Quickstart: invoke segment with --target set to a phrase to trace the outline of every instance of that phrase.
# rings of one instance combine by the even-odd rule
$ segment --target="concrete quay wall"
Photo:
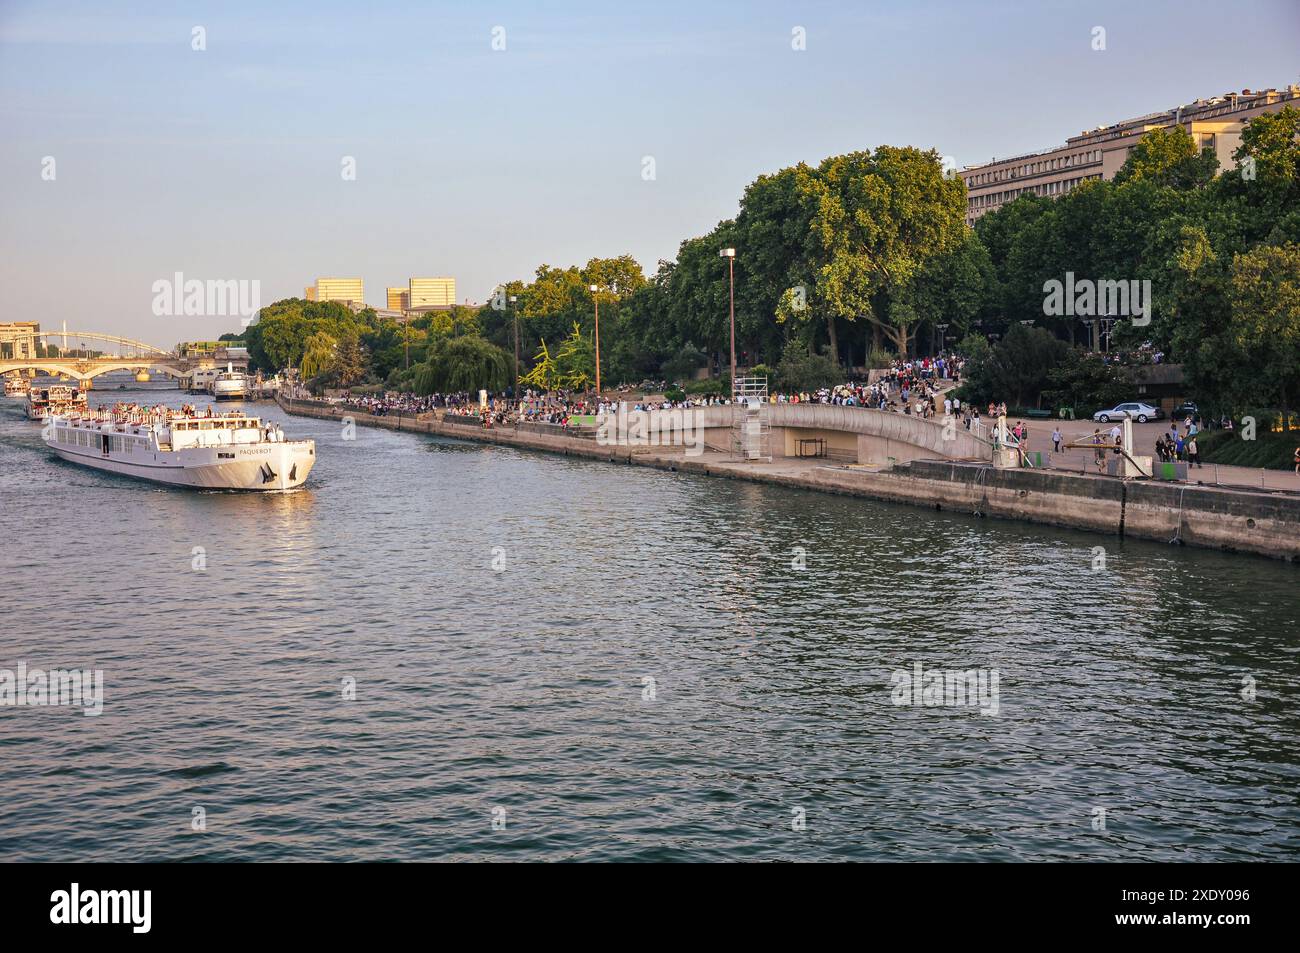
[[[1025,469],[996,469],[986,464],[941,460],[916,460],[879,471],[810,462],[794,472],[789,466],[734,463],[714,455],[688,456],[678,449],[600,445],[594,438],[541,432],[539,427],[486,429],[470,422],[439,421],[433,415],[377,417],[318,402],[277,398],[280,407],[288,413],[326,419],[350,417],[359,425],[405,430],[614,462],[766,483],[1095,532],[1101,534],[1262,555],[1300,563],[1300,496],[1165,483],[1125,481],[1107,477]]]

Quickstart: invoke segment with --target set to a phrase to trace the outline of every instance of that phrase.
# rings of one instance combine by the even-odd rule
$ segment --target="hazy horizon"
[[[239,329],[239,318],[156,317],[152,283],[181,271],[187,279],[260,281],[262,303],[301,294],[319,276],[361,276],[369,304],[383,308],[385,288],[415,275],[454,275],[460,300],[484,301],[496,283],[599,257],[633,254],[649,274],[686,239],[735,214],[744,187],[760,173],[884,143],[932,148],[963,166],[1052,147],[1087,129],[1234,90],[1296,83],[1300,6],[1287,0],[1256,0],[1225,9],[1205,2],[1062,2],[1042,4],[883,3],[859,10],[826,3],[658,4],[651,9],[503,2],[482,9],[402,3],[376,9],[291,2],[269,11],[241,2],[211,9],[175,4],[147,14],[105,11],[89,3],[0,5],[0,74],[6,135],[1,147],[5,318],[123,335],[166,347]],[[1106,28],[1106,50],[1092,49],[1093,27]],[[345,156],[355,158],[355,181],[340,174]],[[794,29],[805,30],[806,50],[791,48]],[[203,27],[206,50],[193,49],[194,27]],[[55,160],[53,181],[42,176],[46,156]],[[654,159],[654,179],[643,177],[646,156]]]

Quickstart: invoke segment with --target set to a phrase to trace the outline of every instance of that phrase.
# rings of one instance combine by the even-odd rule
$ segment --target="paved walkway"
[[[1052,444],[1051,435],[1054,427],[1059,426],[1065,443],[1086,439],[1097,429],[1106,435],[1114,424],[1102,424],[1084,420],[1029,420],[1028,450],[1048,450],[1052,468],[1082,472],[1096,472],[1094,451],[1087,449],[1067,449],[1058,454],[1050,451]],[[1300,491],[1300,478],[1292,470],[1271,470],[1206,463],[1201,467],[1193,467],[1189,473],[1189,483],[1246,487],[1255,489]],[[1134,455],[1154,456],[1154,448],[1158,437],[1169,430],[1170,420],[1133,424]],[[1008,427],[1013,427],[1018,419],[1008,416]]]

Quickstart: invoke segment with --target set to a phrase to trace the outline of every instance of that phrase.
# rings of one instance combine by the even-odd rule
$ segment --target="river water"
[[[51,457],[13,399],[0,404],[0,669],[101,668],[104,708],[97,718],[70,707],[0,707],[0,849],[7,860],[821,860],[1294,860],[1300,852],[1300,591],[1294,565],[741,483],[361,428],[347,441],[339,424],[286,416],[268,403],[247,405],[317,443],[318,463],[305,489],[281,495],[178,491],[76,467]],[[980,670],[987,691],[975,705],[898,704],[895,676],[922,670]],[[181,399],[175,390],[94,391],[92,401]]]

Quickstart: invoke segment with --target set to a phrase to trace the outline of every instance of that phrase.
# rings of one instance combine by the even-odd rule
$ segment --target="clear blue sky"
[[[1236,89],[1300,82],[1300,4],[1296,0],[952,2],[391,3],[161,3],[147,5],[0,1],[0,250],[4,317],[109,331],[167,346],[233,329],[237,320],[153,316],[151,283],[179,271],[191,279],[260,279],[264,302],[297,294],[318,275],[363,276],[371,304],[411,275],[454,274],[461,299],[483,300],[498,281],[531,275],[538,264],[566,265],[629,252],[650,272],[686,238],[735,213],[742,188],[759,173],[881,143],[933,147],[964,165],[1056,145],[1086,128]],[[191,50],[192,27],[205,27],[207,50]],[[1091,49],[1092,27],[1106,28],[1107,50]],[[340,176],[343,156],[356,158],[356,181]],[[40,178],[45,155],[56,158],[56,180]],[[795,26],[806,29],[806,51],[790,48]],[[642,179],[642,156],[654,156],[656,179]],[[505,51],[490,48],[495,26],[505,27]]]

